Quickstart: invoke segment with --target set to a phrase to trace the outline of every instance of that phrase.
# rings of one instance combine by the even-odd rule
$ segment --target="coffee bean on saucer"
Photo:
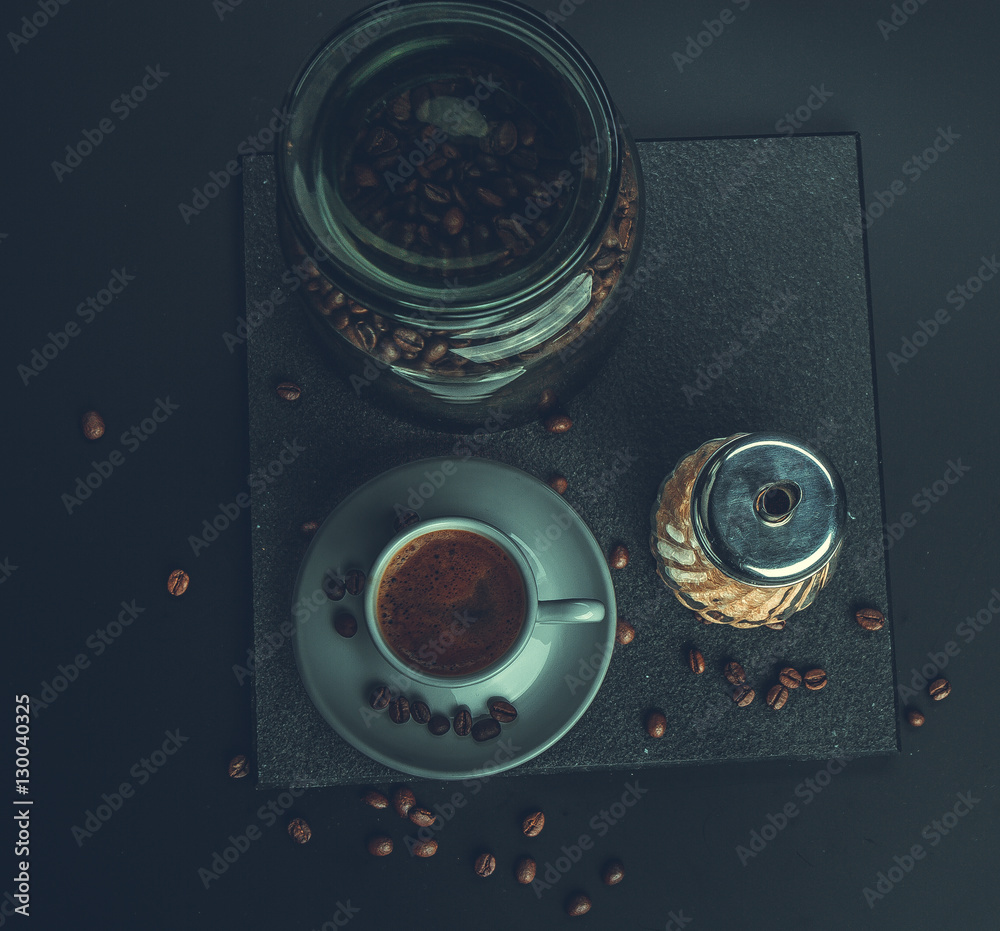
[[[236,779],[245,777],[249,771],[248,763],[245,755],[241,754],[234,757],[230,762],[228,768],[228,773],[230,777]]]
[[[618,644],[626,645],[632,642],[635,636],[635,628],[622,618],[618,617],[616,625],[616,630],[615,639]]]
[[[420,700],[415,700],[410,705],[410,713],[413,720],[417,723],[423,725],[428,723],[431,718],[431,713],[427,704]]]
[[[363,802],[370,807],[381,810],[387,808],[389,804],[389,800],[381,793],[375,790],[370,790],[364,794],[362,798]]]
[[[812,690],[821,690],[827,683],[827,675],[824,670],[818,668],[806,672],[803,676],[803,681],[807,689]]]
[[[189,575],[184,571],[178,569],[171,572],[168,578],[168,590],[170,594],[178,597],[186,592],[189,585],[190,579]]]
[[[919,710],[911,709],[906,716],[909,724],[915,727],[920,727],[924,725],[926,718]]]
[[[733,693],[733,701],[740,707],[745,707],[752,703],[755,697],[755,691],[749,685],[743,684],[735,689]]]
[[[499,722],[492,718],[487,718],[479,721],[474,724],[471,731],[473,739],[478,742],[484,742],[496,738],[501,732],[501,726]]]
[[[418,857],[427,858],[435,855],[438,849],[438,841],[431,838],[430,840],[420,841],[415,844],[412,849],[414,854]]]
[[[620,570],[626,568],[629,562],[629,551],[627,547],[623,545],[618,545],[613,548],[609,558],[609,562],[612,568]]]
[[[299,529],[305,535],[311,535],[315,533],[320,526],[318,522],[314,520],[304,522]]]
[[[441,736],[447,733],[451,729],[451,724],[448,718],[440,714],[433,714],[427,725],[429,732],[435,736]]]
[[[694,674],[699,675],[705,671],[706,666],[704,658],[701,652],[695,648],[690,648],[688,656],[688,664]]]
[[[293,382],[286,381],[279,384],[276,389],[278,397],[287,401],[296,401],[301,395],[301,388]]]
[[[408,722],[410,718],[410,710],[409,703],[405,696],[399,696],[394,700],[389,702],[388,711],[390,719],[396,724],[404,724]]]
[[[537,867],[535,861],[528,857],[523,857],[515,864],[515,876],[518,883],[527,885],[533,882],[535,878]]]
[[[347,593],[353,596],[360,595],[364,589],[366,581],[366,574],[361,570],[357,568],[351,568],[346,574],[344,582]]]
[[[383,685],[378,687],[372,692],[369,700],[372,708],[376,710],[382,710],[386,708],[392,699],[391,693],[388,687]]]
[[[496,863],[495,857],[488,852],[484,852],[477,857],[474,867],[476,874],[482,877],[488,877],[495,871]]]
[[[802,684],[802,676],[797,670],[791,667],[784,667],[779,674],[779,682],[788,689],[796,689]]]
[[[561,495],[565,493],[568,487],[568,482],[566,478],[560,475],[553,478],[549,481],[549,486],[559,494]]]
[[[299,844],[306,844],[311,838],[312,833],[308,824],[302,818],[296,818],[289,822],[287,829],[290,836]]]
[[[566,415],[555,415],[546,419],[544,423],[545,429],[549,432],[555,434],[562,434],[568,432],[571,428],[573,424],[572,420]]]
[[[858,624],[865,629],[871,631],[881,630],[884,625],[885,621],[884,615],[878,609],[870,608],[866,608],[857,611],[855,616]]]
[[[619,860],[612,860],[607,863],[602,872],[602,880],[607,885],[617,885],[624,879],[624,866]]]
[[[336,617],[334,622],[334,626],[337,633],[346,638],[352,638],[357,632],[358,626],[357,621],[353,614],[345,612],[339,612]]]
[[[404,510],[398,514],[394,522],[394,530],[398,532],[412,525],[417,523],[420,519],[418,514],[411,510]]]
[[[414,824],[421,827],[427,827],[433,824],[437,817],[431,812],[424,808],[412,807],[408,813],[409,820]]]
[[[499,698],[493,698],[488,703],[489,713],[494,720],[502,724],[512,723],[517,717],[517,711],[511,703]]]
[[[746,680],[745,671],[741,664],[735,661],[731,661],[724,667],[724,677],[733,685],[742,685]]]
[[[471,713],[466,709],[460,709],[456,714],[454,720],[454,729],[456,734],[461,737],[466,737],[471,733],[472,727],[472,720]]]
[[[393,807],[400,817],[406,818],[410,810],[416,803],[415,795],[409,787],[401,786],[394,791],[392,798]]]
[[[646,729],[649,736],[659,739],[663,737],[665,733],[667,724],[665,715],[657,711],[653,711],[647,716],[646,723]]]
[[[568,902],[566,907],[568,915],[575,917],[581,916],[589,912],[592,904],[590,898],[583,894],[576,894]]]
[[[532,837],[538,836],[544,828],[545,821],[545,817],[543,812],[539,810],[529,814],[523,819],[522,826],[522,831],[525,836]]]
[[[369,839],[367,847],[370,854],[379,857],[383,857],[392,853],[393,849],[393,843],[392,839],[384,835],[376,835]]]
[[[766,696],[766,702],[769,707],[775,710],[780,710],[787,702],[789,695],[789,690],[783,685],[779,683],[771,687]]]
[[[328,599],[335,601],[342,600],[346,594],[346,587],[342,578],[330,571],[324,577],[322,584],[322,588]]]
[[[83,416],[81,420],[82,429],[86,438],[90,440],[95,440],[104,435],[105,429],[105,424],[100,414],[96,411],[88,411]]]
[[[945,699],[951,693],[951,686],[948,680],[943,678],[939,678],[931,683],[928,688],[929,694],[933,700],[938,701]]]

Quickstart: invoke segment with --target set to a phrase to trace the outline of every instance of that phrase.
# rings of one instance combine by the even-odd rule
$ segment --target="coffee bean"
[[[565,493],[568,487],[568,482],[566,478],[562,476],[556,476],[549,481],[549,486],[559,494],[561,495]]]
[[[301,388],[294,383],[285,381],[279,384],[276,389],[278,397],[286,401],[296,401],[301,395]]]
[[[424,336],[409,328],[401,327],[393,331],[393,339],[403,352],[409,352],[418,353],[424,348]]]
[[[630,623],[619,617],[616,623],[616,630],[615,639],[618,644],[626,645],[632,642],[635,637],[635,629]]]
[[[334,627],[337,633],[346,638],[351,638],[357,633],[358,625],[356,618],[352,614],[344,612],[339,612],[334,621]]]
[[[572,917],[579,917],[589,912],[592,905],[591,901],[585,894],[576,894],[568,902],[566,907],[568,915]]]
[[[907,719],[910,725],[914,727],[920,727],[924,725],[926,718],[919,710],[911,709],[907,715]]]
[[[312,535],[318,530],[320,525],[317,521],[308,521],[301,524],[300,531],[305,535]]]
[[[693,673],[700,676],[705,670],[706,666],[704,658],[701,652],[695,648],[690,648],[688,656],[688,664]]]
[[[419,857],[427,858],[435,855],[438,849],[438,841],[432,839],[424,841],[420,841],[415,844],[412,849],[414,854]]]
[[[435,736],[441,736],[447,733],[451,729],[451,724],[448,718],[441,714],[434,714],[430,719],[427,726],[429,731]]]
[[[525,836],[532,837],[538,836],[544,828],[545,821],[545,817],[543,812],[539,810],[530,813],[523,819],[522,826],[522,831]]]
[[[369,700],[372,708],[376,710],[383,710],[388,706],[392,698],[389,687],[383,685],[378,687],[372,692]]]
[[[389,703],[388,711],[390,719],[396,724],[404,724],[408,722],[410,718],[410,713],[409,702],[405,696],[400,696]]]
[[[855,616],[858,624],[865,629],[871,631],[881,630],[884,625],[885,619],[881,611],[871,608],[866,608],[857,611]]]
[[[93,410],[87,412],[82,416],[81,423],[83,432],[86,438],[90,440],[96,440],[103,436],[105,432],[105,423],[99,413]]]
[[[401,786],[396,789],[393,794],[392,799],[393,806],[398,815],[403,818],[407,817],[410,810],[416,803],[415,795],[409,787]]]
[[[411,716],[416,723],[423,725],[428,723],[431,717],[431,713],[428,705],[424,702],[420,700],[411,702],[410,709]]]
[[[325,574],[322,584],[322,588],[328,599],[334,601],[342,600],[346,594],[346,587],[343,579],[331,570]]]
[[[395,135],[382,127],[376,127],[370,135],[366,147],[369,154],[378,155],[382,155],[394,149],[398,146],[398,141]]]
[[[394,522],[394,529],[397,533],[409,526],[417,523],[420,519],[418,514],[411,510],[406,510],[399,513]]]
[[[604,868],[602,874],[603,882],[607,885],[618,885],[623,879],[625,874],[623,864],[617,860],[612,860],[607,863]]]
[[[380,810],[388,808],[389,802],[386,796],[379,792],[374,790],[370,790],[364,794],[362,798],[363,802],[370,807]]]
[[[768,692],[766,698],[766,702],[769,707],[775,710],[779,710],[785,706],[789,696],[789,689],[780,683],[771,687]]]
[[[367,847],[370,854],[374,856],[381,857],[387,856],[393,852],[393,843],[392,839],[384,835],[376,835],[369,839]]]
[[[755,697],[755,691],[748,685],[744,684],[737,687],[733,693],[733,701],[740,707],[745,707],[752,703]]]
[[[432,364],[436,363],[442,359],[448,352],[449,348],[448,341],[441,339],[436,339],[425,343],[422,355],[424,360]]]
[[[488,701],[488,709],[491,716],[494,720],[502,724],[512,723],[517,717],[517,711],[511,703],[503,699],[495,698]]]
[[[409,820],[414,824],[421,827],[426,827],[431,825],[436,821],[436,816],[430,811],[424,808],[412,807],[408,813]]]
[[[236,779],[245,777],[249,773],[249,768],[246,756],[241,754],[234,757],[230,762],[228,768],[228,775],[232,778]]]
[[[666,718],[663,713],[656,711],[648,715],[646,721],[646,729],[649,736],[659,739],[665,735],[666,729]]]
[[[183,570],[176,569],[169,574],[167,586],[170,594],[178,597],[186,592],[189,585],[190,579],[189,575]]]
[[[471,713],[466,709],[461,709],[455,714],[453,726],[456,734],[461,737],[466,737],[471,733],[472,727],[472,720]]]
[[[375,188],[378,184],[378,179],[371,166],[363,164],[356,164],[353,169],[354,184],[361,188]]]
[[[626,568],[629,562],[629,551],[627,547],[622,545],[615,546],[610,555],[609,562],[612,568],[620,570]]]
[[[352,568],[346,574],[344,582],[347,593],[353,596],[359,595],[363,592],[366,581],[366,574],[361,570],[357,568]]]
[[[499,722],[492,718],[486,718],[475,723],[472,727],[471,733],[474,740],[478,742],[484,742],[496,738],[501,732],[501,726]]]
[[[410,119],[411,111],[411,101],[409,89],[393,100],[389,108],[392,115],[398,122],[405,122]]]
[[[537,867],[535,861],[527,856],[517,861],[515,868],[515,875],[517,883],[526,885],[532,883],[535,879]]]
[[[797,670],[791,667],[784,667],[779,674],[779,682],[788,689],[796,689],[802,684],[802,676]]]
[[[818,668],[806,672],[803,676],[803,682],[806,688],[810,690],[818,690],[823,688],[827,683],[827,675],[824,670]]]
[[[547,431],[554,434],[563,434],[570,430],[573,424],[572,420],[567,415],[555,415],[545,419],[544,426]]]
[[[928,688],[928,691],[933,700],[938,701],[945,699],[951,693],[951,686],[948,680],[940,678],[931,683]]]
[[[447,210],[442,219],[442,224],[446,232],[452,236],[456,236],[463,230],[465,223],[465,215],[459,207],[453,206]]]
[[[724,676],[732,685],[742,685],[746,680],[745,671],[741,664],[735,661],[731,661],[724,667]]]
[[[305,844],[310,840],[312,833],[308,824],[302,818],[297,818],[290,821],[287,827],[289,835],[299,844]]]
[[[495,857],[487,851],[479,855],[475,862],[474,869],[477,875],[481,877],[488,877],[495,871],[496,863]]]

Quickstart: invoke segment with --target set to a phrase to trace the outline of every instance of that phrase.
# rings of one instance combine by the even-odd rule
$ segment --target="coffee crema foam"
[[[523,579],[517,566],[498,544],[474,532],[448,529],[429,532],[410,541],[393,556],[381,578],[376,599],[376,616],[381,634],[391,649],[409,665],[440,675],[462,675],[477,672],[503,656],[516,641],[525,620],[526,596]]]

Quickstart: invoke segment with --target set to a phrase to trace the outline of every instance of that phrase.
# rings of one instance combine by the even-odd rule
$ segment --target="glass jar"
[[[487,3],[389,0],[347,19],[310,60],[292,87],[277,156],[279,231],[288,262],[304,276],[309,315],[355,393],[388,405],[397,413],[437,429],[470,432],[499,410],[506,429],[562,403],[593,374],[622,315],[616,312],[638,257],[642,226],[643,187],[634,145],[593,65],[572,39],[537,13],[509,0]]]

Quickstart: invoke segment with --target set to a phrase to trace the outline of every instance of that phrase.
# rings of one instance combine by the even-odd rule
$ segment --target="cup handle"
[[[553,623],[590,623],[604,621],[606,612],[605,605],[600,601],[585,599],[569,599],[538,602],[536,623],[542,624]]]

